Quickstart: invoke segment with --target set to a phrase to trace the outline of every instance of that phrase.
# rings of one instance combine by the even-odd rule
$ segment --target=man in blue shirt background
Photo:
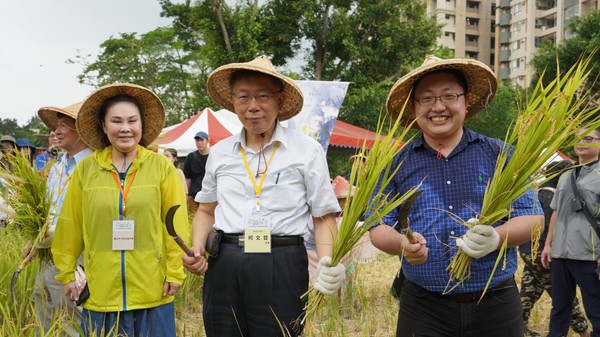
[[[393,86],[388,96],[387,113],[396,119],[406,101],[406,112],[401,116],[403,125],[413,125],[422,131],[421,137],[406,146],[395,158],[394,167],[402,165],[383,193],[402,194],[421,183],[422,194],[417,198],[408,215],[416,242],[410,242],[397,226],[398,212],[392,212],[370,231],[371,240],[376,247],[390,254],[401,256],[403,272],[406,278],[401,292],[397,336],[474,336],[523,337],[522,306],[513,276],[517,268],[517,253],[514,247],[530,239],[532,225],[543,223],[543,217],[533,191],[514,201],[510,219],[492,225],[476,224],[470,229],[454,219],[475,219],[481,209],[487,184],[494,174],[497,157],[504,145],[502,141],[484,136],[463,127],[464,120],[482,110],[494,97],[497,85],[496,77],[486,65],[478,61],[457,59],[443,60],[429,56],[421,66],[403,77]],[[450,281],[450,275],[446,270],[452,257],[459,248],[473,258],[469,278],[459,285]],[[506,258],[495,271],[486,294],[481,297],[498,257],[498,249],[505,240],[509,240]]]

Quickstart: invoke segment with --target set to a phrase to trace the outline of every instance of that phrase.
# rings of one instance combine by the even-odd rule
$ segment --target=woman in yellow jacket
[[[185,197],[176,169],[166,158],[145,148],[154,141],[162,129],[164,121],[164,108],[159,98],[146,88],[131,84],[116,84],[100,88],[92,93],[82,105],[77,122],[77,129],[82,139],[96,151],[78,164],[72,176],[59,219],[52,247],[53,260],[61,273],[56,277],[64,286],[66,296],[77,301],[82,290],[75,276],[78,258],[83,251],[83,263],[89,288],[89,298],[83,303],[82,328],[84,335],[98,336],[124,334],[128,336],[176,336],[173,299],[185,277],[180,256],[182,252],[167,232],[164,223],[167,212],[171,206],[180,205],[182,209],[175,213],[174,221],[176,232],[185,239],[190,237]]]

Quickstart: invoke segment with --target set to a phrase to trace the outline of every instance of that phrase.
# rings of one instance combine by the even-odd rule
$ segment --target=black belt
[[[445,294],[437,292],[431,292],[415,284],[417,287],[421,288],[429,293],[445,299],[446,299],[461,303],[470,303],[479,301],[483,297],[493,293],[497,293],[509,290],[516,286],[514,278],[510,278],[506,280],[501,282],[493,288],[490,288],[485,291],[485,296],[483,291],[472,292],[468,293],[457,293]],[[406,281],[414,284],[413,282],[406,280]]]
[[[271,246],[287,246],[302,245],[304,244],[304,240],[302,236],[271,236]],[[237,244],[239,246],[244,246],[244,235],[240,234],[223,234],[221,241],[225,243],[233,244]]]

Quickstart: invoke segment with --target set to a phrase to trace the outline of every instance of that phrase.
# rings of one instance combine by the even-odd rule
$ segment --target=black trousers
[[[203,318],[207,337],[248,337],[299,336],[302,332],[304,326],[299,323],[305,304],[301,297],[308,289],[308,262],[305,245],[273,247],[271,254],[255,253],[245,254],[241,246],[221,242],[218,258],[209,260],[209,267],[204,279],[203,300]],[[281,329],[286,329],[289,333],[283,333]]]
[[[517,287],[513,280],[513,286],[504,290],[487,294],[480,302],[461,303],[444,297],[439,294],[430,292],[411,282],[406,279],[401,293],[400,306],[397,329],[397,337],[524,337],[524,328],[522,318],[522,309]]]

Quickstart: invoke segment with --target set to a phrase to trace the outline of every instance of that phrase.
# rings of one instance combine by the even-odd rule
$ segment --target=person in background
[[[35,249],[50,248],[56,228],[58,219],[56,215],[60,213],[71,176],[77,164],[92,152],[79,136],[76,130],[76,120],[81,104],[80,102],[63,108],[49,107],[43,107],[38,110],[38,116],[51,131],[52,138],[51,146],[63,148],[65,152],[58,161],[48,168],[47,192],[52,201],[49,215],[51,222],[46,232],[46,236],[39,242]],[[81,307],[77,307],[75,303],[65,296],[63,292],[63,287],[55,278],[59,273],[51,257],[49,261],[43,261],[36,277],[34,292],[34,299],[35,309],[45,333],[49,331],[58,317],[67,318],[60,323],[68,336],[79,336],[79,325],[81,321]],[[31,243],[24,248],[24,252],[30,252]],[[60,316],[60,313],[66,313],[66,316]]]
[[[64,285],[65,295],[72,300],[78,300],[82,290],[76,280],[77,259],[83,252],[83,260],[90,296],[83,302],[82,327],[85,336],[100,336],[111,335],[176,337],[174,298],[185,277],[181,259],[182,250],[168,234],[165,224],[167,213],[174,206],[182,206],[174,215],[173,222],[176,233],[185,241],[190,237],[185,194],[175,167],[165,157],[146,148],[157,138],[163,128],[165,116],[164,106],[157,95],[146,88],[132,84],[120,83],[97,88],[82,104],[76,123],[78,132],[85,143],[96,150],[78,164],[73,172],[61,211],[52,244],[54,263],[60,272],[56,279]]]
[[[552,308],[550,318],[548,337],[561,337],[567,335],[572,314],[572,306],[576,293],[577,286],[579,286],[586,315],[592,326],[591,337],[600,337],[600,234],[597,230],[598,212],[600,205],[600,165],[599,160],[600,146],[600,129],[590,130],[584,127],[577,132],[576,136],[579,141],[573,148],[579,159],[574,168],[564,173],[560,177],[550,206],[553,210],[541,259],[544,268],[550,268],[552,289]],[[592,219],[588,220],[583,207],[587,207]],[[575,187],[581,200],[575,196]],[[595,221],[596,229],[590,221]]]
[[[29,139],[23,138],[19,139],[17,139],[16,144],[17,148],[22,154],[28,158],[31,164],[33,166],[33,162],[34,156],[36,152],[36,147],[32,145]]]
[[[465,128],[464,121],[486,107],[494,97],[497,85],[496,77],[489,67],[479,61],[463,59],[441,59],[429,55],[422,65],[401,78],[392,87],[387,99],[387,113],[393,118],[401,118],[401,125],[418,127],[423,133],[399,152],[394,159],[391,171],[401,165],[382,194],[403,195],[416,186],[420,186],[421,194],[412,205],[407,217],[416,240],[411,241],[401,232],[399,210],[392,211],[370,229],[370,237],[374,246],[391,255],[399,255],[405,279],[400,294],[400,305],[396,336],[401,337],[425,336],[468,337],[522,337],[524,333],[521,303],[514,275],[517,269],[517,252],[515,247],[531,238],[532,227],[543,222],[542,212],[537,203],[534,191],[529,191],[511,204],[512,209],[508,220],[492,224],[479,224],[475,218],[480,213],[487,184],[495,172],[498,155],[505,146],[501,140],[490,138]],[[469,276],[461,285],[451,281],[447,268],[453,255],[459,249],[471,257]],[[506,239],[507,245],[503,267],[492,271],[500,253],[499,247]],[[455,219],[470,219],[471,227],[466,226]],[[405,105],[406,111],[400,114]]]
[[[202,184],[205,174],[205,168],[209,153],[209,137],[207,133],[203,131],[199,131],[194,137],[195,143],[197,150],[189,153],[184,162],[184,167],[183,171],[185,175],[188,189],[187,196],[188,207],[191,212],[196,212],[199,203],[194,200],[197,193],[202,190]]]
[[[48,138],[48,144],[49,144],[47,149],[45,153],[40,154],[35,157],[35,165],[38,171],[43,169],[51,160],[57,159],[59,150],[58,144],[54,130],[50,130]]]
[[[303,105],[303,94],[293,80],[277,72],[268,58],[261,56],[250,62],[228,64],[214,70],[208,78],[207,89],[213,101],[227,109],[235,112],[244,126],[241,132],[217,143],[211,150],[202,189],[196,197],[199,206],[193,221],[193,245],[194,257],[183,256],[184,265],[190,272],[204,276],[203,297],[203,319],[207,337],[268,336],[301,336],[304,328],[300,319],[307,301],[301,297],[308,291],[308,260],[303,238],[311,218],[314,224],[316,249],[319,260],[314,288],[326,295],[335,294],[342,284],[345,270],[343,264],[331,265],[332,245],[337,233],[335,215],[340,209],[331,186],[325,154],[321,145],[310,137],[283,127],[280,122],[291,118],[300,112]],[[207,238],[213,229],[221,231],[222,235],[218,251],[207,244]],[[204,257],[207,247],[211,255],[207,261]]]
[[[183,171],[179,168],[178,167],[178,154],[176,150],[172,148],[166,148],[168,149],[164,149],[164,153],[163,153],[173,164],[176,168],[182,182],[183,188],[184,186],[184,191],[187,196],[187,184],[185,176]]]
[[[1,153],[0,158],[0,165],[8,171],[11,172],[12,170],[11,165],[7,157],[10,153],[14,154],[16,150],[16,139],[9,135],[5,135],[0,138],[0,149]]]
[[[538,188],[538,197],[545,216],[544,227],[536,245],[532,246],[532,242],[527,242],[519,246],[519,254],[524,263],[521,281],[520,292],[520,296],[523,308],[523,319],[525,327],[525,337],[541,337],[539,333],[529,328],[528,324],[531,311],[534,305],[545,291],[551,296],[551,280],[550,271],[542,266],[541,259],[541,255],[547,235],[551,215],[553,211],[549,206],[555,193],[560,173],[568,169],[572,164],[567,161],[553,162],[548,165],[544,174],[548,177],[554,176]],[[573,302],[571,322],[571,328],[582,337],[588,337],[588,323],[579,306],[579,302],[576,297]],[[532,248],[536,248],[535,257],[532,253]]]

